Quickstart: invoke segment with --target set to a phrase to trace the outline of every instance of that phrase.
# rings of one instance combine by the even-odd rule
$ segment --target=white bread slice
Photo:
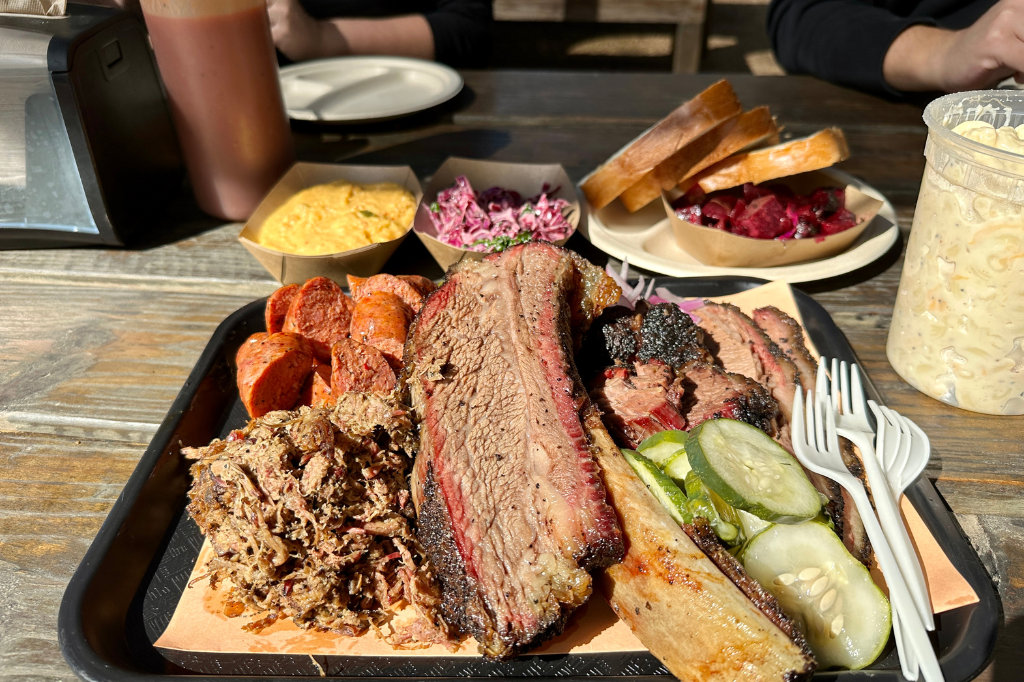
[[[657,165],[686,145],[721,123],[740,114],[742,108],[730,84],[723,80],[714,84],[691,100],[683,104],[613,156],[581,182],[581,188],[594,208],[599,209],[607,205]]]
[[[708,168],[703,172],[679,185],[684,192],[697,183],[705,193],[739,186],[748,183],[757,184],[779,178],[829,167],[849,157],[849,149],[844,135],[839,128],[827,128],[810,136],[785,142],[774,146],[734,155]]]
[[[767,106],[762,106],[722,123],[690,144],[685,146],[645,175],[635,184],[621,194],[620,199],[629,212],[635,212],[660,196],[662,191],[670,189],[679,183],[727,157],[744,149],[774,138],[773,144],[778,142],[777,128]]]

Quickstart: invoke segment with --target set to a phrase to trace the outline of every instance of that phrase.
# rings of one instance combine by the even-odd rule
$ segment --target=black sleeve
[[[436,60],[454,67],[472,67],[479,68],[485,66],[490,53],[493,14],[491,0],[438,0],[436,9],[425,14],[433,34]]]
[[[936,25],[936,20],[926,16],[901,17],[886,9],[872,5],[866,0],[772,0],[767,15],[767,28],[773,49],[781,65],[788,73],[807,73],[838,84],[889,97],[897,97],[903,94],[886,84],[883,75],[883,62],[890,45],[902,31],[916,24]]]

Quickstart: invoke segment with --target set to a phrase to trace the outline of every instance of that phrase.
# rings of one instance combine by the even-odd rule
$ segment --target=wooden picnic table
[[[126,250],[38,250],[0,253],[0,663],[0,680],[74,680],[57,647],[57,611],[67,582],[217,325],[233,311],[278,286],[236,240],[238,225],[219,226],[184,199],[169,209],[154,212],[150,246]],[[295,132],[300,159],[410,165],[424,181],[449,154],[509,161],[561,162],[575,181],[683,100],[712,83],[711,75],[465,72],[467,90],[450,106],[405,120],[361,128],[301,128]],[[850,275],[799,286],[825,306],[846,334],[885,401],[914,420],[930,434],[935,451],[927,475],[932,478],[997,584],[1006,616],[994,660],[981,679],[1016,680],[1024,666],[1024,444],[1024,417],[990,417],[957,410],[921,395],[898,378],[885,359],[884,346],[902,263],[903,239],[885,258]],[[788,134],[801,135],[832,124],[845,129],[853,155],[842,167],[885,193],[896,207],[903,236],[909,231],[923,167],[924,128],[917,107],[893,104],[806,78],[736,76],[731,79],[745,107],[769,104]],[[384,270],[442,275],[416,239],[409,237]],[[577,235],[569,244],[602,265],[607,258]]]

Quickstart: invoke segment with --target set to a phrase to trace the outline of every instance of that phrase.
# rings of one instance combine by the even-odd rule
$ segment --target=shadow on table
[[[1024,678],[1024,615],[1008,621],[1000,632],[988,675],[983,675],[981,679],[985,679],[994,682],[1016,682]]]
[[[359,157],[359,152],[371,143],[365,136],[409,133],[450,122],[452,115],[471,106],[477,95],[467,86],[456,97],[431,109],[391,120],[367,123],[343,124],[291,121],[298,159],[306,162],[335,163],[341,158],[347,163],[365,163],[399,165],[412,165],[418,174],[431,173],[450,155],[486,156],[508,144],[508,136],[496,131],[471,131],[438,135],[395,147]],[[189,186],[185,183],[170,205],[156,212],[152,222],[139,229],[126,246],[127,250],[146,250],[190,238],[225,224],[223,220],[205,215],[197,206]],[[411,164],[409,159],[415,157],[419,164]]]
[[[884,255],[866,266],[845,274],[830,278],[809,282],[795,284],[796,287],[809,294],[832,291],[856,285],[881,275],[898,262],[903,250],[904,242],[904,235],[900,232],[898,239]]]
[[[474,129],[439,133],[345,159],[345,163],[395,165],[409,165],[424,184],[447,158],[452,156],[482,159],[489,159],[511,143],[511,135],[506,131],[487,129]]]

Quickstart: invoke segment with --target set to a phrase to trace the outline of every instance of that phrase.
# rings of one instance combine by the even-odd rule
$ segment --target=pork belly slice
[[[405,357],[411,404],[420,422],[421,447],[414,467],[412,487],[422,541],[441,578],[446,618],[476,638],[484,655],[497,659],[515,655],[560,632],[569,614],[592,594],[591,571],[622,559],[622,532],[607,499],[583,416],[592,408],[572,360],[573,330],[582,333],[607,303],[619,297],[595,275],[601,271],[567,251],[548,244],[532,243],[453,268],[445,284],[429,297],[409,334]]]
[[[708,682],[798,681],[810,679],[816,665],[804,642],[771,595],[757,588],[738,563],[720,555],[718,543],[696,526],[688,531],[731,572],[728,576],[669,514],[636,476],[599,422],[591,428],[603,479],[626,538],[626,555],[621,563],[610,566],[601,573],[598,585],[618,616],[629,625],[636,636],[678,679]]]

